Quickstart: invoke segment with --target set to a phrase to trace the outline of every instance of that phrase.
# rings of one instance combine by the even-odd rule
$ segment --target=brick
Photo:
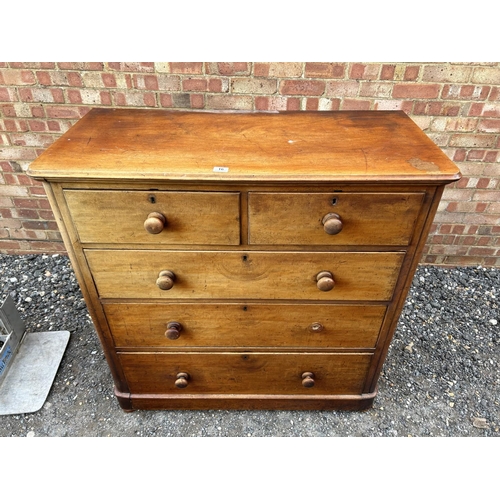
[[[169,63],[155,63],[155,67],[156,71],[161,72],[183,74],[203,74],[203,62],[171,62]]]
[[[488,100],[493,101],[499,101],[500,99],[500,86],[497,86],[493,87],[490,93]]]
[[[468,189],[464,188],[460,189],[454,188],[445,189],[441,200],[452,201],[467,201],[472,200],[473,194],[475,191],[472,189]]]
[[[49,134],[25,133],[21,134],[12,134],[11,139],[14,146],[18,146],[37,147],[46,148],[54,142],[54,136]]]
[[[498,65],[494,67],[478,67],[474,68],[471,80],[474,83],[490,84],[499,85],[500,81],[500,65],[496,64]]]
[[[415,81],[418,79],[420,68],[420,66],[408,66],[405,70],[403,79],[406,81]]]
[[[486,208],[486,213],[495,214],[500,214],[500,202],[491,202],[490,204],[489,202],[487,209]]]
[[[102,91],[95,89],[69,89],[68,92],[68,96],[70,103],[80,104],[97,105],[111,105],[111,95],[109,91]]]
[[[168,94],[160,93],[159,98],[159,103],[161,107],[166,107],[168,108],[173,106],[172,95]]]
[[[57,225],[54,221],[32,220],[26,220],[22,222],[22,226],[24,229],[39,230],[50,230],[57,231]]]
[[[486,152],[483,150],[470,150],[467,155],[467,161],[482,161]]]
[[[359,89],[360,86],[358,82],[352,81],[346,82],[342,81],[336,82],[329,81],[326,85],[325,92],[325,96],[330,97],[338,98],[347,97],[354,97],[358,95]]]
[[[84,81],[84,85],[88,87],[101,87],[110,88],[129,89],[133,88],[132,75],[128,74],[98,73],[93,72],[91,73],[82,73]]]
[[[363,82],[361,85],[359,95],[362,97],[383,97],[387,98],[391,96],[392,84],[387,83],[373,82]]]
[[[500,224],[500,218],[498,215],[482,213],[483,214],[467,213],[462,214],[463,223],[468,224],[485,225],[489,225],[491,226]]]
[[[209,92],[228,92],[229,90],[229,79],[225,78],[210,78],[208,81],[208,88]]]
[[[155,63],[151,62],[118,62],[114,63],[108,63],[108,68],[115,71],[126,72],[142,72],[151,73],[155,71]]]
[[[277,80],[272,79],[256,78],[234,78],[231,82],[231,88],[232,92],[236,94],[240,93],[245,94],[274,94],[277,89]]]
[[[220,62],[216,63],[208,63],[208,70],[210,74],[231,75],[249,75],[251,70],[250,68],[250,64],[246,62]]]
[[[0,149],[0,160],[4,159],[7,160],[19,161],[26,160],[34,160],[37,156],[34,150],[26,148],[20,147],[9,147],[4,149]]]
[[[205,96],[202,94],[191,94],[190,97],[191,103],[190,101],[191,108],[200,109],[204,108],[205,104],[204,100]]]
[[[55,86],[69,86],[78,87],[82,86],[82,78],[81,73],[75,72],[51,71],[37,71],[36,74],[38,82],[42,85],[48,86],[52,85]]]
[[[300,109],[300,102],[298,98],[289,98],[280,96],[266,97],[261,96],[257,96],[255,99],[255,109],[261,111],[269,111],[296,110]]]
[[[428,65],[424,67],[422,79],[429,82],[456,83],[464,83],[468,82],[472,72],[472,68],[467,66],[447,64],[443,65],[439,64],[440,65]]]
[[[488,151],[485,156],[485,162],[493,162],[497,161],[499,151]]]
[[[280,93],[284,95],[294,95],[317,96],[322,95],[325,90],[325,82],[316,80],[283,80],[280,85]]]
[[[377,79],[380,72],[381,66],[378,64],[367,64],[355,63],[351,65],[349,75],[351,79],[362,80],[372,80]]]
[[[439,85],[431,84],[402,83],[401,83],[399,83],[394,85],[392,96],[394,98],[426,98],[426,99],[438,97],[440,88]]]
[[[36,82],[35,74],[31,71],[26,70],[6,69],[2,69],[0,72],[0,84],[6,85],[19,86],[34,85]]]
[[[53,62],[10,62],[9,64],[11,68],[30,69],[54,69],[57,65]]]
[[[474,118],[446,118],[446,126],[445,130],[449,131],[453,131],[472,132],[477,128],[479,121]]]
[[[29,192],[30,196],[46,196],[45,190],[44,190],[43,186],[34,186],[29,188]]]
[[[380,77],[381,80],[392,80],[394,79],[395,71],[395,65],[385,64],[382,67]]]
[[[64,96],[62,90],[57,88],[20,88],[19,92],[21,99],[26,102],[32,102],[55,103],[64,103]]]
[[[188,78],[182,80],[182,91],[208,91],[208,80],[203,78]]]
[[[495,254],[495,248],[485,247],[471,247],[468,251],[468,255],[473,256],[491,256]]]
[[[323,98],[319,98],[318,106],[318,110],[323,111],[335,110],[339,110],[341,101],[340,99]]]
[[[318,110],[319,101],[318,98],[306,98],[306,100],[305,109],[309,111],[314,111]]]
[[[500,133],[500,119],[482,119],[479,124],[478,129],[479,132],[498,133],[496,134]]]
[[[387,99],[382,100],[374,100],[374,110],[402,110],[409,114],[411,113],[414,104],[410,101],[395,100]],[[417,121],[418,117],[413,116],[414,121]]]
[[[305,78],[331,78],[336,79],[343,78],[345,74],[346,68],[345,64],[339,63],[321,63],[307,62],[305,65]]]
[[[241,110],[251,110],[253,107],[253,98],[250,96],[237,96],[221,94],[219,95],[206,95],[206,109],[218,109]]]
[[[371,102],[369,101],[363,100],[349,99],[347,98],[343,100],[342,109],[343,110],[369,110],[371,106]]]
[[[50,118],[78,119],[83,116],[82,111],[79,107],[73,106],[75,107],[59,106],[52,106],[46,108],[47,116]]]
[[[1,88],[0,86],[0,102],[13,102],[18,100],[15,90],[11,88]]]
[[[157,107],[155,94],[150,92],[131,91],[129,92],[117,92],[115,95],[115,101],[118,106],[145,107]]]
[[[491,117],[496,118],[500,117],[500,103],[496,104],[484,103],[473,103],[470,107],[469,112],[469,116],[476,116]]]
[[[145,90],[178,91],[181,89],[181,81],[179,76],[174,76],[159,74],[161,75],[133,75],[133,86],[138,89]]]
[[[191,98],[189,93],[175,93],[173,94],[172,95],[172,103],[173,107],[180,108],[190,108],[191,106]]]
[[[133,75],[133,86],[138,89],[145,90],[159,90],[158,81],[158,77],[155,75]]]
[[[461,85],[444,85],[440,96],[444,99],[478,100],[485,100],[489,93],[491,87],[487,86]]]
[[[256,76],[280,78],[286,78],[301,77],[303,73],[303,63],[297,62],[273,62],[269,63],[254,63],[254,75]]]
[[[104,68],[104,63],[100,62],[58,62],[57,65],[59,69],[67,70],[94,71],[102,71]]]
[[[473,148],[487,148],[495,146],[495,137],[490,135],[484,134],[456,134],[451,137],[449,144],[451,146]]]

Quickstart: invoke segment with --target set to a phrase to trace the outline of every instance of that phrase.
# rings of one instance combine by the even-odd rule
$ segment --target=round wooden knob
[[[166,270],[160,272],[157,281],[156,279],[156,284],[160,289],[164,290],[168,290],[172,288],[174,284],[176,279],[175,275],[172,271]]]
[[[322,221],[324,228],[324,230],[327,234],[332,235],[339,234],[343,227],[343,225],[339,215],[335,213],[328,213],[323,217]]]
[[[308,330],[313,333],[318,333],[323,331],[324,330],[324,326],[320,323],[318,322],[316,322],[309,325]]]
[[[302,375],[302,383],[303,387],[309,388],[314,386],[315,385],[314,374],[313,372],[304,372]]]
[[[188,373],[182,372],[177,374],[175,384],[176,387],[181,389],[187,387],[190,377]]]
[[[317,284],[318,289],[322,291],[329,291],[333,289],[335,285],[335,281],[334,281],[332,273],[328,271],[322,271],[316,276]]]
[[[167,324],[167,329],[165,333],[165,335],[168,339],[173,340],[174,340],[178,339],[182,330],[182,326],[180,323],[176,322],[170,322],[168,323]]]
[[[144,221],[144,226],[145,230],[151,234],[157,234],[161,232],[164,228],[166,224],[166,219],[164,215],[158,212],[151,212],[148,216],[145,222]]]

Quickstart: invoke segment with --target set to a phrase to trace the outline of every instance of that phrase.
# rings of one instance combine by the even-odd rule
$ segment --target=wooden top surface
[[[282,112],[276,113],[214,112],[189,112],[148,109],[93,109],[31,164],[29,174],[39,179],[58,180],[136,180],[241,181],[264,180],[272,181],[363,182],[384,181],[388,182],[447,183],[461,178],[458,168],[418,127],[404,112],[397,111]]]

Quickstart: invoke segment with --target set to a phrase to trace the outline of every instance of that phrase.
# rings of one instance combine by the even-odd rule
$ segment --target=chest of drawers
[[[403,112],[196,113],[155,110],[93,109],[30,166],[30,175],[43,181],[113,376],[116,396],[123,409],[367,409],[373,402],[381,369],[444,186],[461,177],[456,167]]]

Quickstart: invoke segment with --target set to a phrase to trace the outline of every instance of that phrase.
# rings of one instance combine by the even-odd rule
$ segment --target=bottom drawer
[[[360,395],[363,391],[372,355],[370,353],[312,354],[281,353],[277,354],[252,353],[119,353],[127,382],[131,393],[150,394],[276,394],[332,395],[341,394]],[[177,376],[181,373],[187,374],[186,378]],[[302,384],[311,385],[311,379],[314,385],[308,388]],[[304,374],[308,372],[312,374],[304,379]],[[179,388],[176,384],[183,386],[185,381],[186,386]]]

